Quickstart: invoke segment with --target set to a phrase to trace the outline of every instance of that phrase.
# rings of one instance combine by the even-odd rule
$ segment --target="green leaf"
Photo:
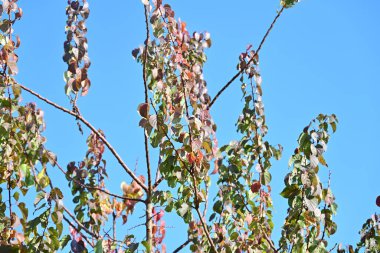
[[[331,206],[331,210],[333,214],[336,214],[337,213],[338,205],[336,203],[332,203]]]
[[[264,185],[269,185],[270,182],[272,177],[270,173],[267,171],[265,171],[265,172],[261,174],[261,184]]]
[[[223,208],[223,204],[222,201],[219,200],[214,204],[213,209],[216,213],[221,214]]]
[[[45,198],[45,194],[41,192],[39,193],[38,193],[34,202],[34,206],[37,206],[40,201]]]
[[[286,187],[285,187],[283,191],[280,194],[282,197],[287,198],[293,197],[297,195],[301,192],[298,186],[299,185],[290,185]]]
[[[146,251],[147,252],[151,252],[151,248],[148,242],[146,241],[142,241],[141,244],[145,247]]]
[[[94,248],[95,252],[96,253],[103,253],[103,249],[102,244],[103,240],[99,240],[96,244]]]
[[[337,128],[336,122],[331,122],[330,124],[332,128],[334,134],[336,132],[336,128]]]
[[[18,206],[22,214],[24,220],[27,220],[28,214],[28,210],[25,205],[26,204],[22,202],[18,204]]]
[[[15,192],[13,195],[13,197],[17,202],[19,200],[19,196],[20,196],[19,192]]]
[[[65,248],[65,247],[71,239],[71,236],[69,235],[65,235],[65,237],[64,235],[60,241],[60,247],[61,249]]]
[[[323,156],[321,155],[317,157],[319,158],[318,159],[320,163],[324,166],[328,167],[328,165],[325,160]]]
[[[20,166],[20,170],[21,170],[25,178],[25,185],[28,187],[32,186],[33,184],[34,186],[34,179],[30,172],[30,167],[26,164],[21,164]]]
[[[63,214],[59,211],[55,211],[57,212],[53,212],[51,216],[52,219],[55,224],[57,224],[61,223],[63,218]]]
[[[238,238],[239,234],[237,232],[233,232],[230,237],[230,240],[234,240]]]

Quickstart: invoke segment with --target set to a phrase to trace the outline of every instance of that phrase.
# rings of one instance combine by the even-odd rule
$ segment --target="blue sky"
[[[376,0],[357,1],[349,0],[322,1],[304,0],[292,9],[285,10],[269,37],[260,54],[260,66],[263,79],[264,101],[269,129],[268,139],[274,144],[279,142],[284,148],[283,159],[273,163],[273,193],[276,225],[274,239],[278,237],[287,206],[285,201],[279,195],[283,187],[283,177],[288,171],[287,162],[295,147],[298,135],[313,117],[320,113],[335,113],[340,121],[337,132],[332,137],[326,157],[332,172],[332,188],[339,206],[337,217],[338,231],[331,241],[345,244],[358,242],[359,238],[357,233],[365,219],[380,209],[375,206],[375,197],[380,194],[378,152],[380,113],[379,87],[380,79],[380,48],[379,17],[380,2]],[[90,1],[91,14],[88,23],[89,55],[92,61],[90,72],[92,86],[88,95],[80,99],[79,104],[82,114],[97,127],[103,129],[107,137],[132,169],[137,162],[137,171],[144,171],[142,131],[138,126],[137,105],[144,100],[141,68],[131,57],[131,50],[144,42],[143,6],[139,0],[127,1],[115,0],[111,1]],[[257,46],[280,6],[278,0],[192,1],[168,1],[190,31],[209,31],[214,45],[207,51],[208,59],[204,69],[211,97],[235,74],[239,54],[250,44]],[[18,2],[25,12],[23,18],[15,27],[15,33],[20,35],[22,44],[18,51],[20,73],[17,77],[18,81],[58,103],[69,107],[68,99],[64,95],[63,73],[66,67],[62,60],[64,35],[66,1],[35,0]],[[72,118],[38,101],[38,106],[45,110],[47,147],[57,153],[61,164],[81,160],[86,152],[85,136],[80,135]],[[237,138],[234,125],[242,106],[240,99],[241,95],[239,83],[234,83],[212,108],[212,114],[218,126],[219,143],[225,143]],[[169,252],[186,239],[186,227],[178,226],[177,220],[167,216],[168,233],[166,241]],[[108,155],[108,170],[111,175],[111,189],[118,191],[121,180],[130,180],[112,157]],[[56,184],[63,187],[67,184],[59,179],[58,170],[55,176]],[[138,220],[130,220],[129,228],[142,222]],[[35,99],[24,93],[24,102]],[[65,203],[70,202],[67,196]]]

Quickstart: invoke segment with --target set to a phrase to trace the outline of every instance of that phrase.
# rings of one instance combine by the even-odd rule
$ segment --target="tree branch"
[[[279,251],[276,249],[274,244],[270,237],[269,237],[265,231],[263,231],[263,234],[265,238],[268,242],[273,251],[276,253]]]
[[[39,94],[32,90],[20,84],[19,83],[20,88],[28,92],[39,99],[56,108],[78,119],[79,120],[95,133],[104,143],[123,168],[132,179],[136,181],[136,183],[146,191],[148,190],[147,186],[143,183],[141,181],[134,173],[125,163],[120,156],[116,151],[113,146],[109,143],[103,135],[99,133],[99,131],[95,129],[95,127],[90,124],[82,115],[79,115],[43,97]]]
[[[205,223],[201,214],[199,210],[199,208],[195,208],[196,211],[201,222],[202,226],[207,238],[213,252],[215,253],[219,252],[216,249],[216,248],[212,240],[207,227],[206,223]]]
[[[145,200],[146,206],[146,234],[147,242],[149,246],[148,252],[152,252],[153,244],[153,235],[152,237],[153,222],[151,218],[152,216],[152,210],[153,208],[151,200],[152,192],[152,179],[150,163],[149,146],[148,138],[147,133],[144,127],[144,137],[145,155],[147,168],[148,184],[148,188],[146,202]],[[149,11],[148,6],[144,5],[144,14],[145,18],[146,36],[144,53],[143,66],[143,76],[144,88],[145,102],[149,107],[147,79],[146,67],[147,63],[148,50],[148,46],[150,37],[149,24]]]
[[[272,22],[270,26],[266,32],[257,49],[252,57],[248,62],[246,66],[249,66],[250,63],[252,63],[253,59],[257,56],[260,51],[270,32],[274,26],[278,19],[281,15],[284,9],[284,7],[282,7],[280,11],[278,13],[275,18]],[[216,96],[213,98],[208,107],[209,110],[215,102],[226,89],[238,78],[240,74],[242,74],[245,70],[245,68],[243,68],[231,78],[218,92]]]

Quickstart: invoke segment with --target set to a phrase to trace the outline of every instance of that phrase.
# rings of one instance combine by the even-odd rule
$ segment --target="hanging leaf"
[[[152,127],[157,130],[157,115],[153,114],[155,115],[150,115],[149,118],[149,122]]]

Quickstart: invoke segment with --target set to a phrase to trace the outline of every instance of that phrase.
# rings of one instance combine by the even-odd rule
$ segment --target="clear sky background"
[[[292,9],[285,10],[269,37],[260,54],[260,63],[263,80],[264,101],[269,129],[268,137],[272,144],[280,143],[284,148],[283,159],[272,164],[273,181],[272,185],[275,208],[275,229],[274,238],[278,238],[287,207],[286,201],[279,196],[283,186],[283,177],[288,171],[287,162],[297,144],[298,135],[311,119],[320,113],[335,113],[340,121],[337,132],[331,139],[326,158],[332,173],[332,189],[336,196],[339,207],[335,220],[338,224],[338,230],[332,242],[355,243],[359,240],[358,231],[365,220],[372,214],[379,211],[375,204],[376,196],[380,194],[379,150],[380,94],[380,20],[378,0],[340,0],[330,1],[304,0]],[[92,86],[88,95],[79,99],[79,104],[82,114],[97,127],[103,130],[108,138],[132,169],[137,162],[137,171],[145,171],[142,129],[138,127],[137,105],[144,100],[141,67],[131,58],[131,50],[144,42],[144,11],[140,0],[128,0],[101,1],[89,0],[91,12],[88,22],[89,55],[92,61],[90,72]],[[239,55],[249,43],[256,47],[279,9],[279,0],[189,1],[166,1],[171,4],[178,17],[187,22],[189,31],[210,31],[214,46],[207,50],[208,60],[204,69],[211,97],[235,74]],[[69,103],[64,94],[63,73],[66,67],[62,60],[63,51],[66,0],[34,0],[18,2],[25,12],[23,18],[15,27],[15,33],[20,35],[22,44],[18,51],[20,73],[16,80],[60,104],[69,107]],[[61,164],[82,160],[86,151],[85,136],[79,135],[74,119],[37,100],[38,106],[45,110],[47,147],[56,153]],[[242,107],[240,86],[237,81],[224,93],[212,108],[212,114],[218,126],[219,143],[223,144],[237,138],[234,125]],[[165,219],[168,226],[166,243],[169,252],[186,240],[186,228],[170,215]],[[120,182],[130,180],[115,160],[108,153],[108,171],[111,175],[110,190],[119,191]],[[58,171],[53,168],[49,172],[54,175],[55,184],[63,188],[67,185]],[[143,221],[132,218],[125,227],[130,228]],[[36,101],[24,92],[24,101]],[[141,215],[143,206],[137,206],[136,212]],[[142,229],[137,228],[128,233],[140,233]],[[70,204],[70,198],[68,194],[64,202]]]

